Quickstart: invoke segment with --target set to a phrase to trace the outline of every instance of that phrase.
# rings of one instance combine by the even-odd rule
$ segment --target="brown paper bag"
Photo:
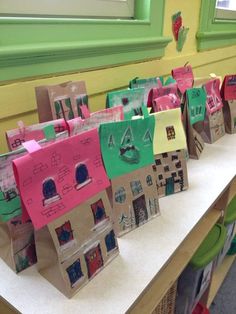
[[[186,100],[184,105],[183,116],[183,124],[185,129],[188,149],[189,157],[195,159],[199,159],[202,152],[204,148],[204,141],[201,135],[204,128],[204,123],[206,107],[206,94],[204,89],[200,88],[194,88],[186,90]]]
[[[223,104],[220,93],[220,79],[217,78],[210,80],[203,85],[204,90],[205,89],[207,97],[206,102],[206,113],[203,128],[201,134],[205,142],[209,143],[213,143],[220,138],[225,134],[225,130],[223,112],[222,107],[223,109]]]
[[[216,76],[215,74],[211,74],[207,77],[197,78],[194,82],[194,86],[202,86],[205,90],[207,95],[206,106],[206,113],[203,126],[200,130],[198,127],[198,131],[205,143],[213,143],[225,134],[225,129],[223,116],[222,109],[223,105],[222,100],[220,94],[220,87],[222,79],[221,76]]]
[[[34,233],[33,224],[29,221],[25,223],[21,222],[21,217],[16,217],[7,222],[0,222],[0,256],[13,271],[17,273],[29,267],[37,262],[36,254],[35,250]]]
[[[110,198],[112,203],[114,222],[114,228],[118,236],[120,236],[136,228],[145,223],[152,218],[160,214],[157,189],[156,185],[155,176],[152,165],[149,165],[124,175],[111,179],[111,183]]]
[[[227,133],[231,134],[236,133],[236,76],[235,74],[233,75],[229,75],[225,76],[222,86],[221,91],[221,95],[223,99],[224,104],[223,109],[224,118],[225,122],[225,128]]]
[[[203,131],[202,129],[201,133],[200,133],[205,143],[213,143],[223,136],[225,133],[225,129],[224,118],[222,109],[219,110],[209,115],[207,113],[204,121]]]
[[[225,129],[227,133],[231,134],[235,134],[236,132],[236,100],[227,100],[229,101],[224,101],[223,111],[225,124]]]
[[[203,129],[203,123],[200,122],[195,124],[194,126],[190,124],[189,117],[190,116],[186,113],[184,113],[184,116],[186,116],[186,121],[185,128],[187,143],[189,157],[193,159],[199,159],[203,150],[204,150],[204,145],[205,147],[204,141],[201,135],[201,133]],[[188,110],[186,109],[185,109],[186,111]]]
[[[102,191],[71,211],[60,217],[36,232],[35,240],[38,259],[38,268],[39,272],[67,297],[71,297],[83,286],[90,280],[118,254],[118,246],[112,224],[111,207],[106,192]]]
[[[82,105],[86,105],[88,108],[88,100],[85,83],[84,81],[80,81],[76,82],[66,82],[58,85],[46,86],[40,86],[35,88],[37,106],[38,110],[39,118],[39,122],[44,122],[52,120],[64,118],[65,120],[69,120],[79,116],[83,117],[82,116],[82,112],[80,108]]]

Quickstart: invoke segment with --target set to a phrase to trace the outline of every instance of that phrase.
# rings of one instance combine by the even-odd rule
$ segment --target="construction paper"
[[[125,119],[127,119],[133,116],[134,115],[142,115],[141,108],[145,104],[144,100],[145,90],[144,88],[137,88],[133,89],[128,89],[111,92],[107,94],[107,100],[106,104],[107,108],[109,108],[120,105],[123,105]]]
[[[37,141],[41,140],[46,138],[46,135],[44,131],[45,127],[46,127],[50,126],[54,128],[56,134],[63,132],[65,132],[67,129],[64,119],[59,119],[61,120],[57,120],[49,121],[44,123],[36,124],[29,126],[24,126],[20,127],[17,129],[10,130],[6,132],[6,136],[8,144],[9,150],[15,150],[21,147],[22,147],[22,143],[33,139]]]
[[[74,135],[93,128],[98,128],[101,123],[112,122],[124,120],[123,106],[117,106],[115,107],[106,109],[92,113],[91,114],[87,119],[76,118],[68,121],[68,124],[70,135]]]
[[[24,206],[29,214],[35,228],[39,229],[72,209],[97,193],[103,190],[109,186],[109,181],[107,177],[103,166],[100,149],[98,132],[95,128],[91,130],[50,145],[26,155],[13,161],[15,176]]]
[[[158,77],[155,77],[153,78],[142,79],[136,78],[130,81],[130,88],[144,88],[144,105],[146,105],[148,100],[148,95],[151,89],[158,86],[163,85]]]
[[[204,84],[203,86],[205,89],[207,97],[206,103],[206,107],[208,114],[211,114],[219,110],[223,107],[223,104],[220,93],[220,80],[218,79],[213,79]]]
[[[12,161],[20,156],[24,154],[23,150],[20,150],[2,155],[0,155],[0,220],[4,222],[8,221],[12,218],[14,218],[20,215],[22,211],[21,206],[19,195],[14,176],[12,166]]]
[[[170,94],[168,95],[162,96],[153,100],[153,108],[154,112],[158,112],[160,111],[172,109],[179,108],[181,104],[179,97],[175,97],[177,96],[174,94]]]
[[[232,75],[229,75],[225,76],[221,91],[222,93],[223,99],[227,101],[230,100],[236,100],[236,74]]]
[[[43,130],[45,137],[47,140],[54,139],[56,136],[55,130],[53,126],[54,125],[49,125],[45,127],[44,126]]]
[[[164,85],[161,86],[161,85],[157,87],[152,89],[149,94],[148,101],[148,107],[152,107],[154,99],[171,94],[175,95],[175,96],[178,100],[179,103],[180,101],[180,99],[178,93],[178,89],[177,82],[173,79],[168,78]]]
[[[206,93],[204,89],[202,88],[192,88],[187,90],[186,94],[188,110],[189,118],[191,126],[192,125],[197,122],[202,121],[205,119],[206,107]]]
[[[172,75],[175,80],[176,80],[178,87],[178,88],[180,91],[183,95],[188,88],[192,88],[194,79],[192,69],[190,65],[187,65],[187,66],[176,68],[172,70]]]
[[[29,141],[28,141],[24,143],[23,142],[23,147],[30,153],[31,153],[40,149],[41,149],[41,147],[35,140],[31,140]]]
[[[26,150],[24,147],[2,155],[0,155],[0,220],[5,222],[17,216],[22,215],[22,219],[25,223],[29,218],[28,214],[24,209],[24,204],[20,203],[19,193],[17,188],[16,181],[14,175],[12,163],[14,160],[27,154]],[[57,134],[57,138],[49,141],[44,140],[40,141],[40,145],[44,147],[45,146],[49,145],[53,142],[58,141],[67,137],[69,132],[62,132],[62,133]],[[36,150],[40,148],[38,143],[34,142],[34,147],[31,147],[31,149]],[[29,142],[24,143],[29,149]]]
[[[153,146],[154,155],[168,152],[186,148],[187,146],[186,142],[186,138],[182,123],[181,116],[181,112],[180,107],[176,109],[168,110],[155,113],[152,115],[155,119],[155,126]]]
[[[133,120],[102,124],[99,129],[101,147],[103,159],[108,177],[111,179],[133,171],[140,168],[153,163],[154,160],[153,155],[153,143],[154,125],[155,121],[153,116],[145,119],[142,118]]]

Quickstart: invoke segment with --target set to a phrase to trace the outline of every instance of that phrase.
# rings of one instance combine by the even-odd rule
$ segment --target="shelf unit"
[[[230,268],[235,260],[235,255],[231,256],[226,256],[223,261],[221,265],[215,270],[213,275],[209,293],[208,298],[207,305],[209,308],[214,299],[224,280]]]
[[[226,276],[236,258],[236,255],[228,256],[226,255],[221,265],[219,265],[215,271],[214,271],[209,289],[208,294],[207,302],[207,306],[210,307],[211,303],[212,303]],[[229,193],[228,202],[229,203],[232,198],[236,195],[236,180],[234,180],[231,185]]]
[[[152,313],[183,270],[209,231],[217,221],[223,221],[224,214],[223,209],[227,206],[228,200],[236,184],[235,176],[236,172],[236,135],[226,135],[212,145],[206,145],[200,160],[188,160],[189,190],[160,199],[161,215],[119,239],[120,254],[103,270],[70,300],[66,298],[41,276],[38,273],[35,266],[28,269],[21,274],[15,275],[0,259],[0,295],[17,310],[25,314],[35,314],[48,313],[52,314],[75,313],[79,309],[81,313],[86,314],[90,313],[103,314],[140,313],[144,314]]]

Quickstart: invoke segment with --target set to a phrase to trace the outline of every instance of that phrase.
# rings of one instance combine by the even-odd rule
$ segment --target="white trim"
[[[69,0],[65,1],[59,0],[21,0],[23,1],[15,0],[0,0],[0,15],[8,15],[13,16],[17,15],[24,16],[40,15],[55,16],[75,16],[98,17],[109,17],[132,18],[134,15],[134,0]]]
[[[215,14],[215,18],[219,19],[236,20],[236,10],[223,9],[217,8],[216,7]]]
[[[222,1],[218,0],[216,3],[215,18],[219,19],[236,20],[236,1],[234,0],[226,0]]]

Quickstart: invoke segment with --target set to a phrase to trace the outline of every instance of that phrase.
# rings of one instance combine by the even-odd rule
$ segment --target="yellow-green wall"
[[[174,41],[167,46],[165,57],[159,60],[155,60],[105,69],[46,78],[35,78],[34,80],[18,82],[1,86],[0,87],[0,153],[5,152],[7,149],[4,132],[7,129],[15,128],[17,121],[23,120],[26,125],[34,123],[38,121],[36,109],[36,103],[34,93],[34,87],[39,85],[54,84],[70,80],[85,80],[90,100],[90,107],[93,112],[104,107],[105,103],[105,96],[107,92],[114,89],[127,87],[129,80],[135,77],[147,77],[163,75],[165,76],[169,74],[172,68],[183,65],[188,62],[192,65],[195,77],[199,76],[203,76],[213,72],[219,75],[223,76],[227,73],[236,73],[236,46],[224,48],[198,53],[196,47],[196,42],[195,35],[198,28],[200,7],[201,1],[197,0],[185,1],[187,0],[166,0],[164,34],[167,36],[172,36],[171,21],[171,16],[181,9],[184,25],[190,28],[188,35],[187,41],[181,53],[176,51],[176,46]]]

